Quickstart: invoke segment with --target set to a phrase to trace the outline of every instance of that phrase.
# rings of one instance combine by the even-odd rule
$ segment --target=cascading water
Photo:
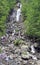
[[[16,17],[16,21],[19,22],[20,17],[21,13],[21,9],[22,7],[21,3],[18,3],[17,6],[18,7]]]
[[[34,53],[35,53],[35,50],[33,45],[31,45],[31,52]]]

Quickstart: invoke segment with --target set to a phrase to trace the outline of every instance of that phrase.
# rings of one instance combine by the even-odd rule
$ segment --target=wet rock
[[[5,59],[7,56],[5,53],[1,53],[0,56],[1,59]]]
[[[25,60],[23,60],[22,63],[22,65],[27,65],[27,61]]]
[[[13,54],[9,55],[9,57],[12,61],[13,59]]]
[[[5,53],[5,47],[4,46],[1,48],[3,53]]]
[[[19,60],[17,63],[17,65],[20,65],[21,64]]]
[[[12,49],[13,52],[14,50],[14,53],[17,48],[15,45]]]
[[[40,60],[38,60],[37,63],[37,65],[40,65]]]
[[[1,39],[1,44],[5,46],[10,42],[7,41],[9,41],[7,36],[6,36],[2,38]]]
[[[37,59],[39,59],[40,61],[40,53],[36,54]]]
[[[19,32],[16,32],[15,35],[18,36]]]
[[[13,57],[14,58],[16,59],[18,56],[18,54],[14,54]]]
[[[4,52],[7,51],[5,52],[9,51],[9,48],[8,47],[4,47]]]
[[[18,58],[18,59],[21,63],[22,61],[22,59],[20,55]]]
[[[28,46],[26,45],[22,45],[21,47],[21,51],[26,51],[27,53]]]
[[[35,49],[38,45],[38,43],[34,43],[34,44]]]
[[[23,45],[21,51],[21,55],[22,59],[25,59],[23,60],[27,59],[26,60],[32,58],[32,59],[37,60],[37,57],[36,56],[29,53],[28,50],[28,46],[27,45]]]
[[[24,40],[25,39],[24,36],[20,36],[20,39]]]
[[[12,30],[11,29],[7,29],[6,32],[7,34],[11,34],[12,32]]]
[[[2,47],[2,50],[6,49],[4,48],[6,47]]]
[[[34,45],[36,52],[40,53],[40,43],[34,43]]]
[[[37,57],[34,55],[31,56],[33,60],[37,60]]]
[[[13,48],[14,46],[14,44],[10,44],[9,46],[8,44],[9,48]]]
[[[6,65],[4,64],[0,62],[0,65]]]
[[[10,36],[9,39],[11,41],[15,40],[15,37],[14,36]]]
[[[9,57],[8,56],[4,59],[8,62],[9,61]]]
[[[21,65],[21,63],[18,58],[18,56],[15,60],[15,62],[17,65]]]
[[[20,55],[21,51],[20,49],[16,49],[15,52],[16,54]]]
[[[27,51],[28,47],[27,45],[22,45],[21,50],[21,55],[22,59],[26,60],[30,58],[29,52]]]
[[[29,53],[25,54],[21,54],[21,58],[24,60],[26,60],[30,59],[30,57]],[[24,53],[25,53],[25,52],[24,51]]]
[[[37,65],[36,61],[31,59],[27,62],[27,65]]]
[[[23,33],[22,31],[21,36],[24,36],[24,32]]]

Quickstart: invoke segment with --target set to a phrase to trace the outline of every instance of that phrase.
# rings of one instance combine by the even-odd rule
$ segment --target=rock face
[[[9,22],[6,23],[6,27],[7,27],[6,31],[6,35],[2,36],[0,39],[0,49],[1,47],[0,52],[0,65],[40,65],[40,53],[39,53],[34,50],[37,46],[36,43],[34,45],[30,40],[26,39],[25,40],[24,29],[24,25],[21,19],[22,19],[22,15],[21,18],[18,23],[17,21],[16,23],[16,17],[15,19],[16,15],[16,11],[18,11],[14,8],[13,14],[9,16],[11,17],[10,18]],[[15,42],[14,43],[14,41],[15,41]],[[16,43],[16,44],[15,45],[15,43]],[[2,51],[2,52],[1,53],[1,51]],[[37,60],[38,60],[38,61],[37,62]]]

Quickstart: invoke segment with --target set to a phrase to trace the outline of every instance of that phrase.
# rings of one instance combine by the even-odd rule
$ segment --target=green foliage
[[[23,0],[21,1],[23,6],[22,10],[24,17],[26,16],[24,24],[25,24],[26,32],[26,34],[36,36],[40,36],[40,0]]]
[[[14,5],[16,0],[0,0],[0,36],[4,34],[5,32],[5,22],[8,15],[11,8],[13,8]]]
[[[0,47],[0,49],[0,54],[2,51]]]
[[[16,39],[15,41],[14,39],[14,44],[17,45],[24,44],[25,42],[24,41],[20,39]]]

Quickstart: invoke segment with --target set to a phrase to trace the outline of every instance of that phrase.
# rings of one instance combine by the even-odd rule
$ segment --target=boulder
[[[40,65],[40,60],[37,60],[37,65]]]
[[[21,58],[24,60],[27,60],[31,57],[27,54],[21,54]]]

